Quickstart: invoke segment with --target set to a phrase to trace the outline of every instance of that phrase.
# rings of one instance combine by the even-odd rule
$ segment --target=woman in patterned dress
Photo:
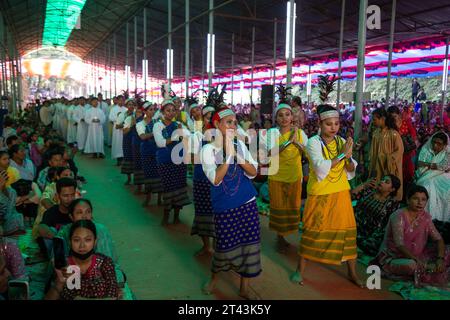
[[[66,269],[61,270],[55,269],[56,275],[55,284],[48,292],[46,296],[46,300],[72,300],[77,298],[98,299],[117,299],[119,294],[115,271],[113,262],[111,258],[95,252],[95,247],[97,240],[97,233],[95,225],[91,220],[80,220],[72,224],[70,231],[70,243],[71,250],[67,260],[69,265],[73,265],[79,267],[81,275],[81,284],[79,289],[75,288],[69,289],[67,283],[67,279],[71,275],[66,273]]]
[[[145,176],[142,167],[141,144],[142,142],[137,131],[137,126],[144,118],[144,111],[140,107],[135,110],[135,119],[134,123],[131,128],[131,132],[130,132],[132,136],[131,140],[133,160],[133,178],[134,176],[133,182],[136,187],[135,193],[140,193],[142,185],[145,185]]]
[[[190,115],[193,120],[193,131],[191,135],[191,139],[193,146],[194,169],[193,182],[193,196],[195,211],[194,219],[191,231],[191,235],[197,235],[202,238],[203,246],[196,254],[197,256],[207,254],[212,254],[213,250],[210,243],[210,238],[215,238],[214,225],[214,217],[211,200],[210,185],[208,179],[204,173],[200,161],[196,161],[203,145],[205,144],[204,138],[204,134],[208,126],[211,114],[215,109],[211,106],[207,105],[202,109],[196,102],[190,105]]]
[[[174,102],[171,99],[163,101],[161,109],[163,117],[153,126],[153,133],[157,147],[156,155],[158,171],[163,185],[163,196],[164,214],[162,224],[164,226],[168,225],[170,212],[173,208],[174,212],[174,218],[173,223],[176,224],[180,222],[179,218],[179,214],[182,208],[190,203],[187,191],[187,185],[186,176],[187,174],[185,162],[177,163],[174,162],[173,156],[182,158],[185,155],[175,154],[174,149],[180,144],[172,139],[183,139],[174,132],[183,128],[182,124],[174,120],[176,114]]]
[[[391,214],[397,210],[399,206],[399,202],[395,200],[400,184],[400,180],[393,175],[387,175],[376,185],[374,178],[352,190],[352,197],[358,200],[355,209],[355,215],[357,226],[357,247],[370,256],[376,256],[384,236],[386,226]]]
[[[123,160],[121,164],[121,173],[127,175],[127,180],[124,185],[129,185],[131,182],[131,176],[133,173],[133,164],[132,141],[132,137],[131,128],[135,121],[134,119],[133,112],[136,106],[135,102],[130,98],[126,103],[127,111],[119,113],[116,125],[116,129],[123,129],[123,141],[122,145],[123,151]]]
[[[148,206],[151,200],[151,195],[155,193],[158,194],[158,205],[161,205],[162,190],[163,192],[161,179],[157,170],[156,152],[157,146],[153,134],[153,128],[156,121],[152,119],[156,111],[156,105],[154,105],[150,102],[147,102],[143,105],[145,117],[143,121],[139,122],[136,126],[136,130],[141,140],[141,166],[144,173],[146,198],[143,204],[144,208]]]
[[[257,277],[261,272],[260,245],[260,227],[256,197],[257,193],[251,181],[257,174],[257,163],[252,157],[244,143],[240,140],[235,140],[237,133],[237,122],[235,113],[231,109],[223,108],[217,111],[212,119],[212,123],[217,130],[215,136],[214,142],[205,145],[202,149],[201,155],[203,170],[211,185],[210,189],[215,223],[215,239],[210,281],[203,286],[203,293],[210,294],[214,290],[218,279],[217,274],[221,272],[234,271],[240,275],[240,296],[246,299],[259,299],[249,288],[250,279]]]

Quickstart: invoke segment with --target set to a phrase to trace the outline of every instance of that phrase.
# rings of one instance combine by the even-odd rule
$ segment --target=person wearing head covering
[[[144,118],[144,113],[142,108],[138,107],[135,111],[134,118],[135,120],[132,125],[130,134],[132,135],[131,142],[132,147],[133,167],[133,182],[136,187],[135,192],[140,193],[142,189],[140,188],[145,185],[145,177],[144,172],[142,168],[142,158],[140,150],[142,141],[139,136],[136,129],[136,125],[141,122]]]
[[[163,189],[162,186],[161,179],[158,173],[156,157],[156,152],[157,148],[153,133],[153,128],[157,120],[153,120],[153,117],[156,110],[156,106],[150,102],[145,102],[143,106],[144,114],[145,115],[144,119],[136,124],[136,130],[138,135],[142,142],[140,146],[141,162],[141,166],[144,173],[144,178],[146,198],[143,204],[144,207],[148,206],[151,200],[151,194],[158,194],[158,204],[160,204]]]
[[[156,155],[158,171],[163,185],[163,196],[164,214],[162,224],[164,226],[168,225],[170,212],[173,208],[174,212],[174,223],[180,223],[179,214],[182,208],[191,203],[187,193],[186,168],[186,164],[182,162],[178,164],[174,162],[175,158],[184,157],[180,152],[177,153],[175,148],[178,144],[179,140],[183,138],[174,131],[183,129],[182,124],[173,120],[176,114],[175,104],[171,98],[162,102],[161,110],[163,117],[153,127],[153,133],[157,147]]]
[[[376,128],[372,136],[369,157],[369,177],[375,178],[378,182],[385,176],[391,174],[399,178],[401,182],[401,186],[397,195],[396,200],[401,201],[403,197],[403,158],[404,148],[400,133],[397,130],[392,118],[388,116],[387,112],[384,108],[380,108],[373,111],[373,123]]]
[[[417,179],[416,183],[426,188],[429,194],[429,199],[427,203],[426,209],[431,215],[433,219],[443,222],[450,222],[450,140],[448,136],[445,132],[440,131],[434,134],[426,143],[422,148],[419,154],[418,163],[418,167],[416,171],[416,175]]]
[[[309,178],[307,188],[307,197],[302,220],[303,226],[299,250],[300,257],[296,272],[292,276],[291,280],[303,285],[303,278],[307,260],[334,265],[341,265],[343,261],[347,263],[349,279],[361,288],[363,285],[358,276],[356,270],[357,247],[356,242],[357,229],[350,193],[350,185],[348,181],[354,177],[357,163],[352,158],[353,141],[351,137],[346,140],[337,135],[340,125],[339,112],[329,105],[319,105],[317,111],[320,122],[320,133],[310,138],[307,145],[307,150],[310,166]]]
[[[197,256],[207,254],[212,254],[213,250],[209,239],[215,237],[214,226],[214,215],[211,202],[210,185],[208,179],[203,171],[199,156],[202,148],[206,143],[204,135],[208,127],[212,113],[215,109],[211,100],[209,98],[207,103],[203,109],[199,106],[196,98],[192,97],[188,100],[191,121],[190,125],[190,130],[192,133],[190,137],[192,148],[192,157],[194,165],[193,184],[193,199],[195,212],[194,219],[191,230],[191,235],[198,235],[202,240],[203,246],[196,254]]]
[[[123,133],[122,147],[123,151],[123,160],[121,163],[121,173],[127,175],[127,180],[125,185],[129,185],[131,182],[131,176],[133,173],[133,163],[132,140],[131,128],[135,124],[134,111],[136,104],[133,99],[127,99],[126,104],[127,111],[119,113],[116,123],[116,128],[121,129]]]
[[[211,271],[211,279],[201,288],[205,294],[210,294],[215,288],[218,278],[218,273],[232,270],[240,275],[240,296],[247,299],[258,299],[249,287],[250,279],[257,277],[261,273],[260,242],[260,225],[256,200],[257,193],[251,181],[257,175],[257,163],[252,157],[243,141],[236,139],[237,122],[235,113],[230,108],[222,107],[213,116],[212,123],[216,129],[214,142],[205,145],[201,152],[202,168],[211,185],[210,188],[212,204],[214,215],[215,233],[214,252]]]
[[[290,234],[298,232],[300,220],[300,212],[303,174],[302,173],[302,155],[307,144],[308,138],[303,130],[293,125],[293,112],[285,96],[281,94],[280,103],[274,111],[274,119],[278,127],[268,130],[268,144],[271,156],[268,176],[269,184],[270,210],[270,217],[269,228],[277,233],[277,246],[279,251],[284,251],[289,244],[284,237]]]

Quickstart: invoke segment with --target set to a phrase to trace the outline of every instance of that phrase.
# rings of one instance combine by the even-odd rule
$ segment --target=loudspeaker
[[[262,85],[261,92],[261,108],[260,113],[263,114],[272,114],[273,110],[274,95],[273,93],[274,89],[273,85]]]

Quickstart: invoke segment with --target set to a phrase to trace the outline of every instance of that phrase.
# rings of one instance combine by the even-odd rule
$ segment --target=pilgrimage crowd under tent
[[[262,276],[260,214],[268,215],[277,250],[282,254],[291,246],[298,246],[298,264],[292,266],[291,280],[296,284],[308,285],[307,261],[347,266],[349,280],[362,289],[366,285],[356,267],[358,257],[370,257],[370,264],[378,265],[386,278],[413,282],[415,286],[431,285],[448,288],[450,272],[450,107],[431,101],[370,101],[363,104],[362,119],[355,119],[355,106],[350,103],[337,106],[327,101],[329,84],[321,89],[322,104],[305,104],[281,84],[277,90],[278,100],[271,114],[262,114],[260,104],[232,105],[226,102],[226,92],[217,87],[206,93],[205,104],[199,103],[199,92],[184,98],[166,92],[161,104],[121,95],[105,100],[101,95],[71,99],[62,98],[46,100],[40,108],[30,105],[17,117],[4,117],[0,161],[0,299],[8,299],[8,279],[28,281],[39,299],[132,299],[109,229],[94,218],[95,199],[90,199],[83,189],[87,180],[77,167],[77,158],[88,156],[103,162],[105,157],[111,157],[124,177],[124,184],[134,186],[144,197],[143,206],[148,206],[154,197],[163,210],[160,227],[180,223],[180,216],[188,204],[194,203],[195,215],[191,225],[191,236],[200,237],[201,246],[195,255],[211,256],[211,277],[198,289],[209,295],[218,289],[218,273],[233,271],[240,275],[239,296],[248,299],[258,298],[249,288],[252,279]],[[77,265],[81,271],[81,289],[70,290],[66,282],[68,265]],[[362,134],[354,141],[355,121],[362,121]],[[299,233],[298,243],[289,242],[286,236]],[[188,188],[187,180],[192,180],[192,194]]]

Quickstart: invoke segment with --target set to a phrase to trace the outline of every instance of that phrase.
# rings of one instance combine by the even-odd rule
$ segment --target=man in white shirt
[[[36,174],[36,170],[34,165],[31,160],[26,158],[26,151],[24,147],[17,144],[12,146],[9,150],[10,162],[10,166],[17,169],[19,171],[21,179],[32,181],[35,179]]]
[[[103,126],[106,120],[105,114],[98,106],[98,98],[92,98],[90,103],[91,107],[85,114],[85,120],[88,125],[88,130],[84,152],[88,154],[93,154],[93,158],[104,158],[104,145]]]
[[[73,99],[68,107],[66,112],[67,122],[67,140],[66,138],[67,143],[72,143],[76,142],[77,138],[77,123],[74,118],[74,114],[78,104],[78,99]]]
[[[78,149],[83,152],[85,146],[88,128],[88,127],[85,121],[85,101],[84,97],[81,97],[78,101],[78,105],[75,110],[73,116],[74,121],[77,123],[77,140],[76,138]]]
[[[114,99],[113,100],[114,106],[113,106],[109,115],[109,120],[111,124],[112,122],[113,127],[112,136],[112,140],[111,159],[117,159],[117,164],[120,165],[121,160],[123,157],[123,145],[122,147],[123,139],[123,129],[116,127],[119,115],[123,113],[126,113],[127,109],[124,105],[124,99],[122,95],[121,95]]]
[[[109,118],[110,108],[110,107],[103,99],[102,93],[98,93],[97,97],[98,99],[98,106],[103,112],[107,120]],[[103,124],[103,128],[104,142],[107,146],[111,146],[111,138],[109,132],[109,128],[108,121],[107,121]]]
[[[43,125],[47,127],[51,125],[52,123],[52,110],[50,106],[50,102],[48,101],[44,101],[43,105],[40,110],[39,113],[41,121],[43,124]]]

